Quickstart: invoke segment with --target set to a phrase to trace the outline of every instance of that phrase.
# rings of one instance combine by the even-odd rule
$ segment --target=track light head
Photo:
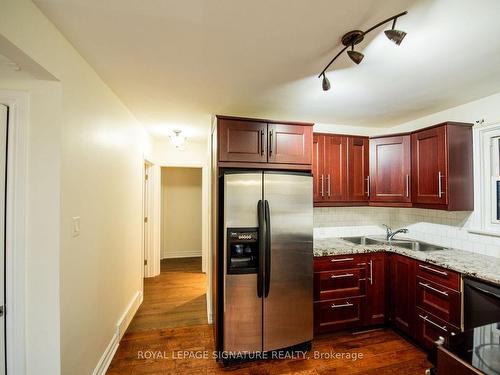
[[[350,50],[351,51],[347,51],[347,53],[350,58],[354,63],[359,64],[363,60],[364,56],[361,52]]]
[[[387,38],[393,42],[397,45],[400,45],[406,35],[406,32],[392,29],[393,30],[387,30],[384,32]]]
[[[406,32],[399,30],[395,29],[397,18],[394,18],[391,30],[388,30],[384,31],[386,37],[397,45],[400,45],[406,35]]]
[[[325,74],[323,74],[322,87],[324,91],[328,91],[331,87],[330,83],[328,79]]]

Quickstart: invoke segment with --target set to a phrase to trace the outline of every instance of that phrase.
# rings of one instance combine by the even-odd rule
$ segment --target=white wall
[[[161,204],[162,208],[161,233],[161,258],[202,257],[202,168],[163,167],[162,170],[162,193]]]
[[[34,223],[28,227],[28,236],[31,240],[29,267],[31,272],[27,289],[29,316],[39,316],[28,327],[28,374],[39,374],[65,374],[91,374],[116,333],[116,325],[130,302],[142,287],[141,245],[142,241],[142,180],[143,156],[149,146],[147,134],[122,103],[30,0],[2,0],[0,16],[0,35],[15,45],[58,79],[61,86],[60,111],[50,112],[50,107],[41,110],[45,117],[33,119],[30,128],[37,128],[30,141],[29,184],[32,197],[28,202],[28,210]],[[60,290],[60,349],[57,337],[56,314],[50,314],[57,305],[57,277]],[[33,88],[28,87],[33,107],[44,106],[44,98]],[[72,220],[74,216],[81,216],[81,235],[72,237]],[[60,210],[54,195],[59,195],[58,189],[48,192],[58,178],[54,168],[59,168]],[[59,235],[54,237],[54,225],[60,219]],[[50,163],[60,155],[60,169],[57,161]],[[42,223],[41,216],[48,222]]]
[[[208,140],[199,139],[193,140],[188,139],[185,145],[185,149],[183,150],[176,149],[167,138],[154,138],[152,142],[152,156],[155,163],[164,166],[185,166],[189,167],[194,166],[203,166],[208,165]]]

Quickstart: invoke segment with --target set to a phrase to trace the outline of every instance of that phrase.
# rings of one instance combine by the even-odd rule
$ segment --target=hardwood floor
[[[144,300],[136,315],[133,319],[127,331],[129,333],[147,330],[205,324],[207,323],[206,302],[206,275],[201,272],[201,257],[194,258],[165,259],[161,261],[161,272],[158,277],[144,279]]]
[[[312,349],[308,354],[309,358],[275,359],[256,361],[230,366],[225,368],[212,358],[213,345],[212,326],[200,325],[191,327],[174,328],[132,333],[127,333],[122,341],[108,372],[109,375],[164,374],[220,374],[224,373],[253,375],[278,374],[289,374],[316,375],[327,374],[400,375],[423,374],[431,365],[426,359],[426,354],[389,329],[385,329],[354,335],[345,332],[336,334],[324,335],[315,338]],[[327,355],[332,352],[358,354],[358,360],[328,358],[314,359],[315,353]],[[208,358],[182,358],[178,351],[186,351],[195,354],[207,353]]]
[[[108,370],[107,375],[170,374],[221,374],[225,373],[254,375],[285,374],[318,375],[327,374],[400,375],[423,374],[431,365],[426,359],[426,354],[389,329],[383,329],[354,335],[348,332],[318,336],[314,339],[311,351],[307,353],[308,358],[300,357],[289,359],[271,359],[250,362],[224,367],[213,358],[214,344],[212,326],[206,325],[205,286],[205,275],[201,273],[201,259],[187,259],[162,261],[162,272],[159,277],[145,280],[145,292],[144,301],[124,336]],[[347,353],[358,356],[357,360],[343,358],[327,358],[332,353]],[[192,358],[193,354],[202,358]],[[314,357],[322,354],[323,358]]]

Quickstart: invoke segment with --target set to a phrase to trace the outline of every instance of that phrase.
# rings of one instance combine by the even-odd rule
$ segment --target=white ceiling
[[[363,126],[392,126],[424,115],[498,92],[500,88],[500,22],[496,19],[500,13],[500,1],[495,0],[233,0],[33,0],[55,24],[137,117],[156,135],[175,128],[185,129],[192,138],[206,134],[211,114],[225,114]],[[400,47],[387,40],[380,29],[370,34],[360,46],[366,58],[357,67],[345,57],[334,63],[328,76],[332,85],[331,91],[323,92],[317,75],[340,48],[340,35],[352,29],[364,29],[403,10],[410,13],[398,21],[397,28],[409,32]]]

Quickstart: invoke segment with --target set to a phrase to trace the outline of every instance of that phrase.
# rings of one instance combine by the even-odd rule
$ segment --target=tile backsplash
[[[314,208],[314,218],[315,236],[326,237],[335,237],[365,235],[384,234],[385,230],[381,224],[386,224],[395,229],[405,227],[409,229],[409,233],[402,236],[433,243],[438,245],[471,251],[500,258],[500,237],[489,236],[470,233],[468,229],[471,212],[455,212],[410,208],[357,207],[327,207],[327,208]]]

